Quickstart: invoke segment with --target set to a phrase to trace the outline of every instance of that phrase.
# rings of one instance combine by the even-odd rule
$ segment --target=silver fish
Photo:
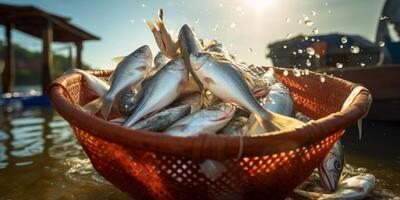
[[[222,103],[217,105],[201,110],[186,117],[180,120],[164,131],[164,133],[171,135],[184,137],[197,135],[201,133],[215,134],[218,130],[225,126],[232,118],[235,112],[235,106],[226,103]],[[215,180],[221,176],[226,170],[225,166],[221,163],[217,161],[213,160],[205,160],[200,164],[200,168],[208,179]]]
[[[342,145],[339,139],[332,147],[327,155],[319,166],[318,169],[319,174],[321,178],[322,186],[323,184],[324,188],[331,192],[332,192],[336,190],[342,175],[343,169],[345,165],[345,157]]]
[[[108,119],[107,118],[110,112],[112,106],[116,98],[121,92],[129,87],[134,86],[142,81],[147,71],[150,67],[152,62],[152,54],[148,45],[144,45],[133,52],[129,55],[124,58],[117,66],[115,70],[111,76],[109,82],[111,86],[109,91],[102,97],[102,102],[103,106],[101,111],[104,118]]]
[[[187,81],[188,72],[181,57],[171,61],[166,65],[145,83],[137,95],[137,105],[128,118],[123,124],[124,127],[129,127],[136,123],[140,119],[147,115],[160,110],[167,106],[175,100],[179,95],[183,89]]]
[[[100,97],[106,94],[110,87],[106,82],[93,75],[88,73],[85,71],[78,69],[73,69],[72,72],[78,73],[82,75],[84,78],[89,87],[93,90],[96,95]]]
[[[191,107],[191,111],[189,112],[193,113],[196,112],[201,109],[201,95],[198,93],[194,93],[189,95],[187,94],[183,95],[185,96],[181,96],[171,105],[174,106],[184,105],[188,105]]]
[[[186,23],[181,29],[178,36],[179,40],[179,43],[181,54],[185,62],[185,64],[189,69],[191,75],[197,84],[199,88],[199,90],[203,92],[203,87],[199,79],[196,74],[195,74],[192,66],[190,60],[190,56],[192,53],[196,53],[202,51],[203,47],[193,31]]]
[[[164,53],[160,52],[154,57],[155,70],[156,69],[160,69],[164,66],[170,61],[171,61],[171,59],[167,57]]]
[[[374,175],[370,174],[366,174],[364,175],[360,175],[348,178],[341,182],[339,186],[338,190],[333,193],[329,194],[311,192],[300,190],[295,190],[296,193],[311,199],[324,200],[344,200],[363,199],[372,191],[376,183],[376,179]]]
[[[238,117],[233,118],[225,127],[221,129],[220,133],[224,134],[225,135],[236,135],[234,136],[241,135],[245,135],[246,132],[247,134],[248,124],[248,118],[242,116],[238,116]]]
[[[203,85],[205,87],[218,97],[227,102],[236,104],[245,108],[254,114],[257,120],[264,129],[268,131],[274,131],[298,127],[303,125],[303,123],[295,119],[271,112],[263,108],[252,95],[250,89],[241,75],[232,65],[231,63],[225,62],[221,62],[212,57],[210,53],[204,52],[191,54],[190,61],[195,73]]]
[[[155,114],[145,119],[140,121],[132,126],[131,128],[134,129],[138,129],[152,131],[163,131],[177,121],[185,116],[190,114],[190,109],[192,108],[188,105],[181,105],[181,106],[170,108]]]
[[[179,54],[178,49],[179,49],[179,45],[177,41],[173,36],[173,34],[168,31],[164,23],[163,10],[161,9],[160,8],[158,16],[155,21],[156,25],[155,25],[148,20],[146,18],[146,22],[148,26],[152,32],[155,38],[155,40],[161,52],[165,54],[167,56],[172,59],[176,58]]]
[[[295,116],[296,118],[297,119],[305,123],[310,122],[308,121],[312,121],[313,120],[309,117],[300,112],[296,112]]]
[[[121,114],[126,116],[129,115],[136,106],[138,101],[137,100],[136,95],[138,90],[135,88],[129,88],[122,92],[118,106],[119,106],[119,111]]]
[[[334,192],[337,188],[342,175],[343,170],[345,166],[345,157],[343,147],[339,139],[332,147],[327,155],[318,167],[318,173],[321,180],[322,185],[327,191]],[[304,122],[313,120],[307,116],[303,114],[298,112],[296,114],[296,118]]]
[[[262,107],[267,110],[283,115],[291,117],[293,114],[293,106],[294,106],[292,97],[291,96],[289,91],[285,85],[281,83],[276,83],[271,86],[268,93],[262,100],[263,105]],[[249,120],[252,124],[250,131],[252,134],[256,134],[265,132],[265,130],[261,127],[259,125],[254,119],[254,116],[251,116]]]

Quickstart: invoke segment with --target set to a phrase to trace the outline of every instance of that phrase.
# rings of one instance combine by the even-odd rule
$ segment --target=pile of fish
[[[264,134],[273,134],[278,131],[303,126],[310,118],[293,110],[293,100],[287,87],[274,77],[273,69],[266,70],[259,66],[240,63],[225,49],[223,45],[214,40],[198,39],[191,28],[187,25],[182,26],[177,39],[170,33],[164,23],[164,15],[161,9],[155,22],[146,21],[152,32],[160,50],[154,58],[150,49],[147,45],[142,46],[121,60],[107,82],[81,70],[74,70],[83,76],[87,84],[99,98],[82,107],[83,110],[92,114],[100,114],[105,119],[129,128],[160,132],[171,135],[184,137],[202,134],[218,134],[254,136]],[[344,161],[341,145],[337,143],[319,169],[323,185],[331,192],[336,190],[343,167]],[[209,179],[214,180],[220,177],[226,170],[224,164],[214,160],[205,160],[200,165],[200,169]],[[124,117],[115,118],[112,112]]]

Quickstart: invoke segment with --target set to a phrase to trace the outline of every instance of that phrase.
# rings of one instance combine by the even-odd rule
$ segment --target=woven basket
[[[132,130],[106,121],[82,111],[79,107],[96,98],[80,74],[71,74],[62,76],[51,84],[48,89],[48,93],[54,106],[61,116],[69,122],[77,138],[90,159],[95,169],[109,181],[121,190],[129,194],[136,199],[282,199],[307,178],[322,160],[336,140],[342,136],[344,129],[367,114],[370,103],[370,94],[363,90],[358,93],[354,101],[346,108],[342,110],[342,105],[356,84],[333,77],[325,76],[325,81],[321,82],[320,75],[312,72],[308,75],[297,77],[288,69],[289,75],[283,76],[283,69],[276,70],[279,79],[289,88],[295,101],[295,110],[303,113],[316,120],[300,128],[281,132],[280,134],[254,137],[244,137],[242,141],[240,137],[208,134],[202,134],[194,137],[175,137],[160,133]],[[208,180],[199,169],[199,163],[205,159],[213,159],[222,161],[228,170],[216,181]],[[112,71],[90,71],[96,76],[106,78],[110,75]],[[238,152],[242,148],[241,157],[238,159]]]

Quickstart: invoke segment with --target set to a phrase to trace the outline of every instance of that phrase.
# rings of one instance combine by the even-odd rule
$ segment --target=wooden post
[[[42,87],[43,94],[45,94],[46,88],[51,82],[52,80],[52,73],[53,69],[52,68],[53,62],[53,58],[51,48],[51,44],[53,40],[53,29],[52,24],[49,20],[47,22],[43,29],[42,42],[43,46],[42,59]]]
[[[76,48],[76,68],[81,69],[82,67],[82,50],[83,48],[82,41],[77,41],[79,42],[75,42]]]
[[[4,69],[2,73],[2,79],[3,93],[11,92],[15,79],[15,54],[14,47],[12,44],[12,36],[11,32],[14,26],[13,22],[9,22],[6,26],[5,34],[6,38],[6,45],[5,60],[5,64]]]

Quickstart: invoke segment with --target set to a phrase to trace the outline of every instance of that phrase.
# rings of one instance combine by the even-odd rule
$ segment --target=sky
[[[156,55],[158,48],[151,32],[144,22],[145,18],[154,21],[159,8],[163,8],[165,21],[168,28],[177,34],[181,26],[186,23],[193,27],[199,38],[218,39],[232,53],[244,62],[265,65],[272,63],[265,57],[267,50],[267,44],[301,34],[308,35],[334,33],[354,34],[363,36],[374,42],[376,30],[384,0],[200,0],[112,0],[0,0],[0,3],[7,3],[19,5],[33,5],[52,13],[72,18],[72,23],[100,37],[100,41],[84,42],[83,57],[84,62],[95,68],[103,69],[115,67],[116,63],[112,60],[116,57],[126,55],[142,45],[147,44],[151,47],[154,55]],[[41,40],[13,30],[13,41],[33,50],[41,51]],[[61,54],[66,54],[65,47],[71,44],[57,43],[52,48],[54,53]],[[0,40],[4,40],[4,34],[0,34]],[[307,16],[311,22],[305,23]],[[0,27],[0,31],[4,33],[4,27]]]

